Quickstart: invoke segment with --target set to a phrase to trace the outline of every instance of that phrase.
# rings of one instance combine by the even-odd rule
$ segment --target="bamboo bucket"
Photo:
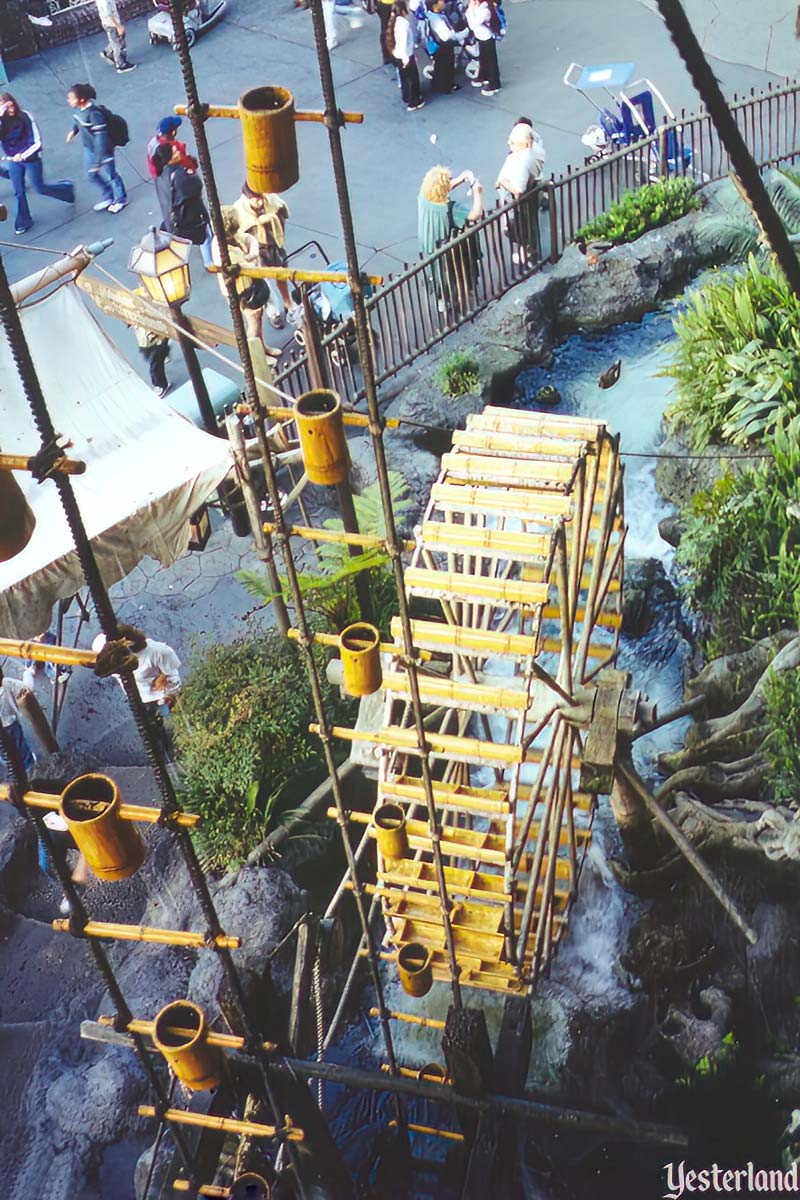
[[[259,194],[286,191],[299,181],[299,170],[296,134],[294,97],[287,88],[268,85],[247,90],[239,99],[239,114],[242,127],[248,186]]]
[[[407,836],[405,812],[400,805],[392,803],[385,803],[375,810],[373,819],[379,851],[385,859],[399,859],[407,856],[409,847]]]
[[[134,823],[120,817],[121,798],[119,790],[113,779],[101,774],[87,774],[73,779],[61,793],[59,809],[78,848],[84,856],[89,867],[98,878],[110,881],[122,880],[134,874],[145,859],[145,846]]]
[[[380,637],[377,628],[367,623],[355,623],[343,629],[339,637],[340,650],[343,672],[343,688],[350,696],[359,697],[373,694],[380,689],[382,681],[382,671],[380,657]]]
[[[295,414],[305,471],[310,482],[323,485],[335,485],[346,481],[349,473],[349,458],[343,424],[340,399],[336,393],[328,389],[316,389],[303,394],[296,401]]]
[[[400,948],[397,957],[398,972],[402,986],[406,993],[412,997],[419,998],[425,996],[430,990],[433,982],[432,971],[432,955],[430,949],[418,943],[408,943]]]
[[[207,1030],[205,1015],[200,1007],[188,1000],[182,1000],[168,1003],[156,1016],[152,1035],[154,1044],[164,1057],[180,1081],[193,1091],[208,1090],[218,1085],[221,1079],[222,1055],[218,1047],[208,1045],[206,1040]]]

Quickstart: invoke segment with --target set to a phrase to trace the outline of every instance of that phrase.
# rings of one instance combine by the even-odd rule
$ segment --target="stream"
[[[534,409],[537,390],[545,384],[556,385],[563,399],[555,412],[603,418],[612,431],[620,434],[625,467],[626,560],[658,558],[669,575],[674,551],[658,534],[658,521],[671,510],[655,490],[655,452],[663,438],[662,420],[672,383],[658,374],[665,364],[669,344],[673,339],[674,305],[647,316],[640,324],[624,324],[603,335],[574,335],[555,351],[552,366],[529,369],[518,377],[518,407]],[[527,1086],[540,1091],[554,1085],[570,1051],[566,1013],[579,1008],[594,1015],[629,1007],[632,998],[619,974],[618,960],[631,924],[644,910],[643,902],[625,893],[612,874],[608,860],[621,849],[608,798],[602,798],[595,817],[593,841],[584,864],[568,933],[546,983],[533,1000],[534,1042]],[[623,635],[618,665],[632,673],[634,685],[665,713],[682,702],[685,665],[690,648],[675,625],[675,608],[656,615],[649,632],[636,639]],[[349,1162],[365,1184],[364,1165],[373,1155],[375,1142],[395,1114],[392,1098],[369,1093],[352,1094],[326,1085],[324,1102],[337,1139],[342,1136]],[[364,989],[360,1014],[329,1054],[337,1060],[371,1067],[386,1060],[377,1019],[365,1015],[373,1001]],[[440,1031],[392,1023],[397,1061],[412,1068],[443,1061]],[[682,745],[687,720],[679,721],[637,741],[634,757],[639,771],[651,784],[656,779],[656,755]],[[445,1160],[449,1143],[434,1138],[414,1136],[412,1151],[426,1160],[426,1172]],[[491,1041],[496,1040],[502,1014],[503,998],[485,991],[466,995],[484,1008]],[[444,984],[435,984],[429,995],[414,1003],[419,1016],[445,1017],[448,997]],[[449,1195],[445,1175],[425,1177],[414,1196]],[[620,379],[612,389],[600,389],[597,377],[618,358],[622,363]],[[395,973],[385,976],[388,1008],[404,1007]],[[422,1124],[433,1123],[424,1102],[411,1103],[408,1119]],[[544,1195],[531,1175],[520,1194],[533,1199]],[[558,999],[561,992],[571,997],[567,1008]]]

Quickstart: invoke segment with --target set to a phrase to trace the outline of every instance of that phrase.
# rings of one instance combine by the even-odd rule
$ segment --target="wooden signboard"
[[[163,317],[156,310],[155,301],[144,301],[131,291],[109,284],[84,272],[76,280],[79,287],[84,290],[103,312],[130,325],[137,325],[163,337],[175,337],[172,323],[166,308]],[[193,334],[203,342],[210,346],[224,345],[235,347],[236,343],[233,332],[212,322],[185,314],[187,322]]]

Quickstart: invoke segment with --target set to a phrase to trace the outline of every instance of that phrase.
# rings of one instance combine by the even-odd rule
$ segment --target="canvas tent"
[[[232,466],[228,443],[200,430],[173,411],[149,389],[102,330],[77,286],[70,284],[41,299],[20,307],[21,321],[56,432],[74,443],[68,454],[87,463],[86,473],[72,478],[75,493],[104,580],[108,586],[127,575],[144,556],[151,556],[167,566],[187,551],[190,515],[210,496]],[[30,544],[16,557],[0,565],[0,637],[34,637],[50,625],[54,602],[75,593],[83,582],[76,553],[54,483],[37,484],[28,473],[15,474],[37,519]],[[38,451],[40,443],[8,345],[0,337],[0,451],[30,455]]]

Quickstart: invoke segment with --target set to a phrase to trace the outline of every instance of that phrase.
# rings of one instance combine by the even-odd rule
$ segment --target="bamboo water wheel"
[[[431,494],[405,576],[415,647],[432,655],[418,666],[420,694],[425,710],[450,925],[461,985],[521,994],[533,988],[563,938],[584,857],[591,840],[597,789],[610,790],[610,775],[587,770],[583,760],[587,737],[603,739],[602,684],[615,657],[620,630],[624,531],[622,473],[617,440],[600,421],[487,408],[456,433]],[[430,952],[433,979],[450,980],[452,956],[448,953],[443,902],[409,702],[410,680],[400,658],[384,669],[382,722],[367,735],[378,757],[378,794],[370,831],[374,837],[386,812],[405,829],[404,845],[379,839],[376,885],[386,927],[385,956],[394,958],[403,946],[419,944]],[[396,642],[402,637],[397,618],[391,627]],[[614,712],[608,734],[613,744],[617,716]]]

